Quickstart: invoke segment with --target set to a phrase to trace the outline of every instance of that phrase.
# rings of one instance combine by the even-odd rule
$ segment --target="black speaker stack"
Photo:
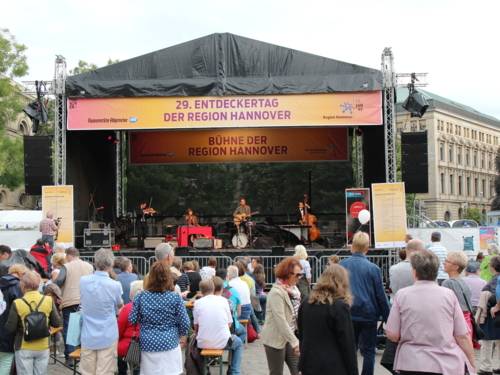
[[[402,179],[405,183],[405,193],[428,193],[428,162],[427,139],[427,131],[422,131],[420,132],[401,132],[401,139],[402,165]]]
[[[44,185],[53,185],[52,151],[52,137],[48,136],[24,136],[24,164],[25,190],[26,194],[33,195],[41,195],[41,187]]]

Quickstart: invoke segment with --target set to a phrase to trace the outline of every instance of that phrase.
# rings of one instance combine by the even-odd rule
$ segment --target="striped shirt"
[[[433,252],[439,259],[440,264],[439,267],[437,279],[439,280],[448,279],[448,275],[444,270],[444,261],[446,260],[448,252],[446,248],[440,243],[442,242],[431,242],[433,243],[429,246],[428,250]]]

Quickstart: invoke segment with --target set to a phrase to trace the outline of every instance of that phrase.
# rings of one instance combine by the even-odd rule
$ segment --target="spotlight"
[[[413,89],[410,93],[407,99],[403,102],[402,107],[410,113],[412,117],[419,117],[419,118],[423,116],[427,110],[429,105],[428,105],[427,101],[423,95],[418,91]]]

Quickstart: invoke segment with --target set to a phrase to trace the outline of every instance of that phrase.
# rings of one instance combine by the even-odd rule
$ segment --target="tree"
[[[473,220],[480,224],[483,220],[483,216],[480,209],[478,208],[468,208],[465,213],[464,218],[464,219]]]
[[[94,70],[98,68],[96,64],[92,63],[89,63],[83,60],[79,60],[77,66],[72,69],[68,70],[70,75],[75,75],[80,74]]]
[[[18,43],[13,35],[6,29],[0,29],[0,185],[4,185],[10,189],[15,189],[23,183],[23,148],[21,140],[8,138],[5,133],[5,129],[8,123],[15,120],[25,104],[21,95],[20,89],[13,80],[27,74],[28,70],[27,60],[25,54],[26,46]]]

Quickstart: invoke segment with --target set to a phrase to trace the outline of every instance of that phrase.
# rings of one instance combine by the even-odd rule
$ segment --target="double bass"
[[[311,242],[313,242],[320,238],[320,231],[318,227],[317,226],[317,217],[314,215],[308,212],[308,195],[304,193],[304,216],[303,221],[305,225],[309,225],[310,227],[308,231],[308,235],[310,243]]]

